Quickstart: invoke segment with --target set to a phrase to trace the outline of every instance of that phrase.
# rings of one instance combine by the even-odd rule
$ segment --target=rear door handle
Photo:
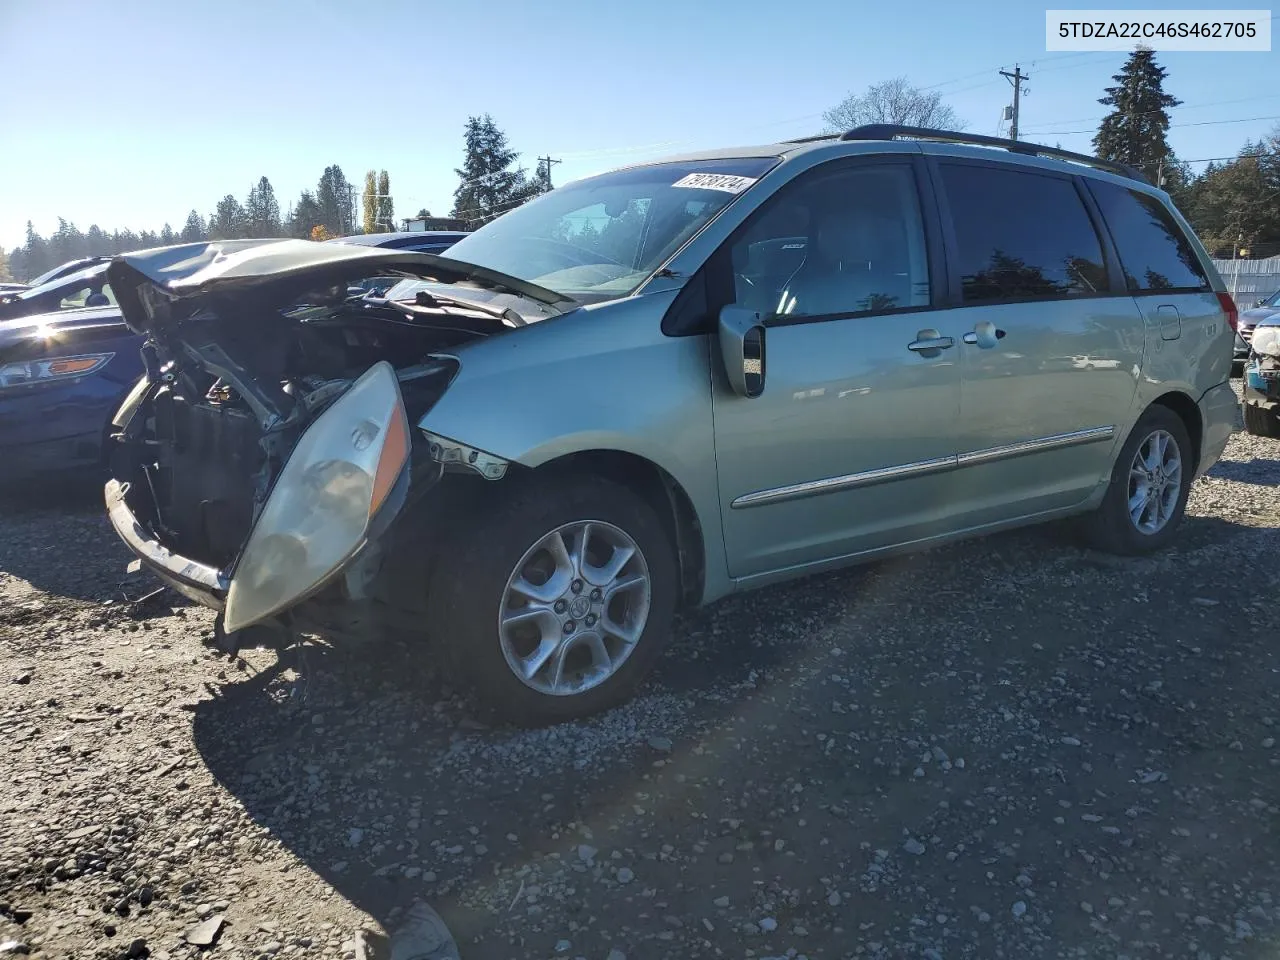
[[[977,345],[985,349],[989,349],[995,346],[997,341],[1004,338],[1007,334],[1004,330],[996,328],[990,321],[982,321],[976,325],[975,330],[963,334],[962,339],[966,345]]]

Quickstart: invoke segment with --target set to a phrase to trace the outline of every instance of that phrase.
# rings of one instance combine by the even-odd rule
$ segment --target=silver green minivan
[[[870,127],[810,140],[685,156],[573,182],[503,215],[440,256],[286,240],[193,244],[122,256],[110,265],[110,280],[130,326],[147,335],[145,376],[117,414],[107,504],[114,528],[148,567],[178,591],[219,611],[216,634],[225,649],[305,632],[351,641],[392,631],[417,635],[492,711],[520,723],[546,723],[586,715],[629,697],[659,655],[676,610],[762,585],[982,533],[1073,515],[1094,546],[1130,555],[1160,549],[1177,533],[1191,481],[1218,460],[1233,428],[1237,401],[1229,384],[1236,310],[1204,251],[1166,196],[1129,168],[1031,144],[908,128]],[[405,278],[378,301],[347,297],[348,285],[373,275]]]

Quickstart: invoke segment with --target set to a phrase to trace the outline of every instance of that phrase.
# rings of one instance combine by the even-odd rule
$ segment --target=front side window
[[[1090,181],[1090,186],[1113,237],[1125,276],[1127,288],[1132,292],[1210,291],[1211,285],[1191,245],[1163,203],[1155,197],[1100,180]]]
[[[940,167],[954,230],[964,304],[1069,298],[1108,292],[1108,282],[1100,240],[1071,179],[995,166],[942,163]]]
[[[862,165],[801,180],[781,190],[745,229],[730,249],[736,303],[754,310],[769,320],[847,316],[929,306],[930,294],[926,249],[914,175],[907,164]]]
[[[776,156],[654,164],[621,170],[562,186],[503,215],[447,249],[448,258],[495,270],[584,302],[597,302],[631,294],[665,261],[740,194],[751,188],[777,161]]]
[[[109,284],[100,282],[93,285],[83,285],[65,293],[59,303],[59,309],[77,309],[85,307],[98,307],[115,306],[116,302]]]

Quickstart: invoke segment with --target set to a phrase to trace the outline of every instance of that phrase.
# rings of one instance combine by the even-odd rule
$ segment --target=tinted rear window
[[[993,166],[943,163],[940,167],[954,226],[964,303],[1050,299],[1106,293],[1108,284],[1100,241],[1075,187],[1069,179]]]
[[[1125,276],[1129,291],[1211,290],[1211,285],[1191,245],[1170,213],[1157,198],[1103,181],[1090,181],[1090,188],[1097,201],[1113,237]]]

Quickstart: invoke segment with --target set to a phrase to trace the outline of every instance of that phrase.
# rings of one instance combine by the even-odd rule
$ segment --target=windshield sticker
[[[699,173],[691,173],[675,182],[672,186],[683,188],[716,190],[736,194],[740,193],[756,182],[756,178],[734,175]]]

